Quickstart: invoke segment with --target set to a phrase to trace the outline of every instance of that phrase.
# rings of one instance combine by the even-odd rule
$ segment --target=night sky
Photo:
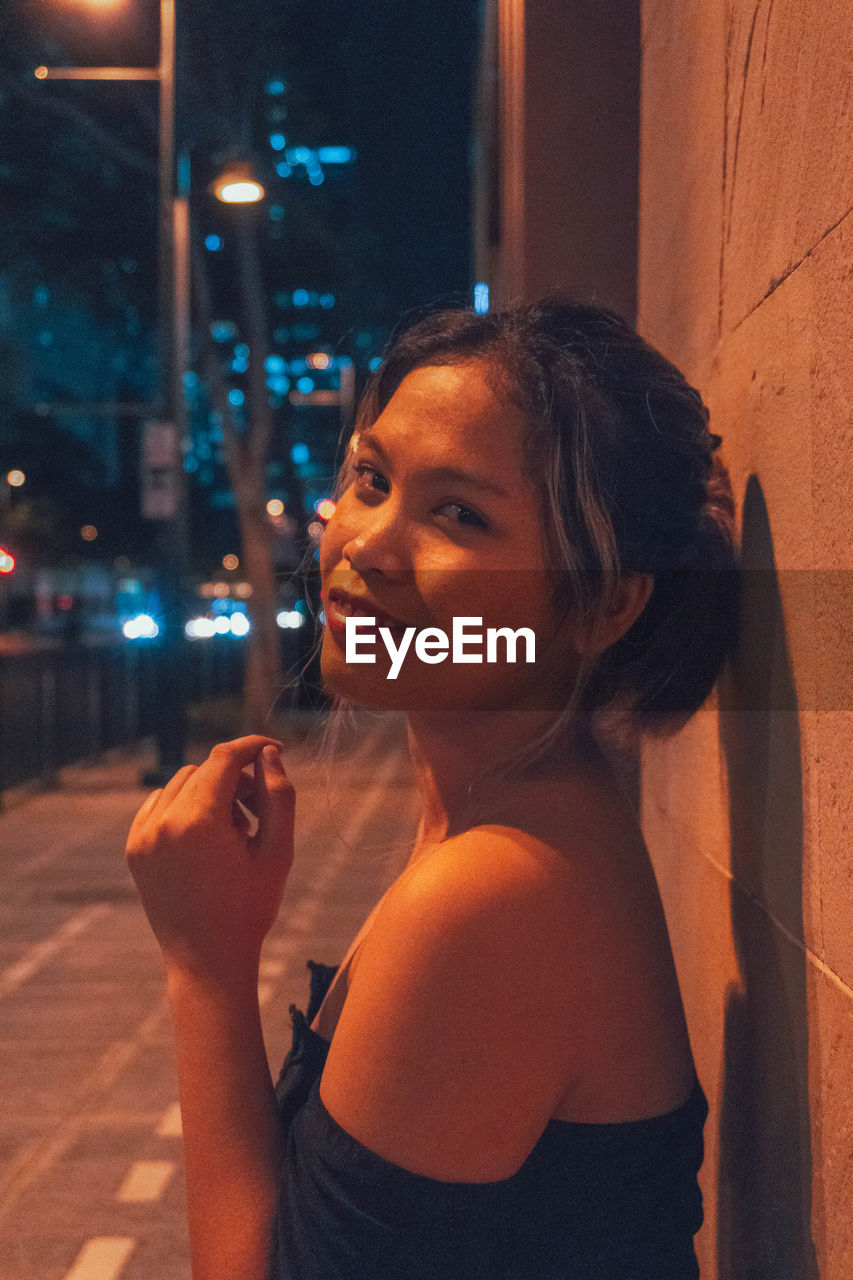
[[[221,253],[203,247],[216,320],[244,322],[234,266],[235,219],[255,220],[271,346],[278,360],[298,358],[318,345],[353,360],[361,381],[399,318],[426,303],[472,301],[471,128],[481,0],[177,0],[176,135],[178,149],[191,155],[193,231],[200,241],[221,238]],[[151,405],[161,384],[157,345],[157,84],[34,79],[35,66],[157,66],[160,0],[7,0],[0,15],[0,464],[25,468],[28,488],[15,496],[16,544],[29,562],[147,554],[146,531],[138,534],[139,418],[96,411],[100,404]],[[203,395],[192,421],[198,491],[221,537],[232,538],[220,446],[208,440]],[[207,184],[242,147],[268,191],[263,203],[235,211],[213,199]],[[355,164],[328,169],[319,189],[308,185],[307,169],[281,176],[271,134],[280,128],[291,148],[355,147]],[[329,311],[295,312],[297,292],[335,298]],[[228,365],[243,336],[236,332],[221,355],[236,396],[242,373]],[[333,442],[322,421],[311,442],[328,470]],[[279,432],[315,429],[279,407]],[[97,543],[82,545],[79,531],[84,521],[101,527]],[[278,79],[288,82],[279,98],[269,88]]]
[[[376,288],[387,295],[389,314],[398,313],[432,299],[463,296],[470,291],[470,128],[479,0],[333,0],[215,0],[177,0],[179,46],[207,47],[205,64],[211,81],[239,79],[243,65],[249,79],[266,52],[295,40],[300,51],[314,49],[319,60],[327,64],[322,87],[350,136],[342,139],[358,149],[357,185],[360,214],[367,234],[375,241]],[[0,65],[4,85],[11,88],[23,64],[152,64],[156,61],[158,5],[150,0],[118,0],[100,7],[89,0],[8,0],[0,27],[0,42],[8,48]],[[136,143],[154,156],[155,140],[142,118],[156,109],[156,85],[71,85],[70,90],[82,102],[97,101],[102,120],[106,103],[115,102],[116,119],[138,115]],[[193,128],[192,103],[179,84],[179,131]],[[52,118],[46,111],[40,123],[48,135]],[[49,86],[49,91],[69,91],[69,86]]]

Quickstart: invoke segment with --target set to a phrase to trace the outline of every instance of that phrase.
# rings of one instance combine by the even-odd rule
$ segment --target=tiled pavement
[[[63,772],[61,790],[20,798],[0,815],[0,1279],[5,1280],[189,1280],[177,1094],[159,954],[124,865],[123,846],[130,820],[145,794],[137,783],[145,758],[131,755]],[[415,790],[404,756],[401,721],[393,717],[376,718],[350,757],[333,762],[330,788],[304,739],[304,720],[297,728],[285,760],[297,789],[297,855],[278,922],[265,946],[260,989],[269,1059],[275,1071],[289,1044],[288,1004],[306,1005],[307,957],[335,964],[406,854],[415,826]]]

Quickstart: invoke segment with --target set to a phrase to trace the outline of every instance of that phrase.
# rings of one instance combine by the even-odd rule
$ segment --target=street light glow
[[[250,163],[238,162],[230,165],[212,185],[212,190],[217,199],[225,203],[254,203],[260,201],[265,195],[263,186],[253,178]]]
[[[242,181],[218,184],[215,190],[218,199],[226,203],[251,203],[259,201],[263,198],[264,192],[259,183]]]
[[[0,574],[9,574],[14,570],[15,564],[15,559],[9,552],[0,547]]]
[[[159,626],[151,616],[143,613],[125,621],[122,627],[122,633],[128,640],[143,639],[155,639],[159,634]]]
[[[24,472],[18,469],[14,469],[9,471],[6,477],[7,483],[13,487],[20,487],[25,483],[26,477]]]
[[[266,505],[266,510],[271,517],[278,517],[282,515],[284,511],[284,502],[280,499],[275,498],[268,501]]]
[[[227,554],[222,561],[223,566],[226,570],[233,571],[239,566],[239,558],[233,554]]]
[[[83,539],[87,541],[94,541],[98,536],[98,530],[94,525],[88,524],[82,527],[80,532]]]

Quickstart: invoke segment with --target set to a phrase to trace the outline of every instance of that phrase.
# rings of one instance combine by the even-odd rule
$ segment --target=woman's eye
[[[389,482],[383,474],[367,463],[354,463],[353,468],[354,478],[354,487],[364,493],[381,493],[386,494],[390,492]],[[460,503],[448,502],[435,509],[436,513],[453,512],[449,518],[452,524],[472,528],[487,528],[487,522],[476,512]]]
[[[487,528],[486,522],[479,514],[459,503],[446,503],[436,510],[440,512],[449,510],[457,513],[452,522],[469,527],[478,527]]]
[[[374,489],[384,493],[388,493],[388,482],[382,474],[366,463],[355,464],[353,469],[356,477],[355,484],[359,490]]]

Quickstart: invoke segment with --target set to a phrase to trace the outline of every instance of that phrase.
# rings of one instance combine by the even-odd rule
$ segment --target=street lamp
[[[36,79],[138,80],[159,82],[158,147],[158,288],[161,370],[161,423],[145,424],[159,452],[165,452],[164,437],[171,436],[168,492],[150,513],[161,526],[164,607],[167,615],[164,637],[163,688],[157,701],[162,713],[158,734],[158,768],[142,780],[148,785],[161,785],[184,762],[185,726],[181,672],[182,625],[180,616],[182,570],[187,559],[184,487],[181,445],[186,433],[185,372],[189,363],[190,335],[190,283],[189,156],[181,155],[176,166],[175,127],[175,0],[160,0],[160,52],[158,68],[122,67],[35,68]],[[262,186],[253,180],[248,165],[242,165],[238,182],[234,182],[235,165],[230,171],[232,181],[216,183],[218,198],[228,203],[256,202],[265,195]],[[149,445],[143,435],[143,456]]]
[[[246,162],[234,162],[229,165],[209,188],[217,199],[227,204],[238,204],[255,203],[263,199],[265,193],[263,187],[253,176],[250,164]]]
[[[161,415],[174,437],[174,457],[170,507],[161,509],[161,525],[169,525],[169,535],[161,540],[168,549],[163,561],[163,592],[166,611],[173,614],[165,627],[161,695],[158,699],[161,715],[158,730],[158,768],[142,782],[160,785],[183,763],[185,743],[185,717],[181,684],[181,570],[185,556],[183,484],[180,450],[185,412],[183,378],[189,346],[189,261],[188,200],[175,186],[175,0],[160,0],[159,64],[157,68],[105,67],[36,68],[37,79],[153,80],[159,83],[158,154],[158,286],[161,371]]]

